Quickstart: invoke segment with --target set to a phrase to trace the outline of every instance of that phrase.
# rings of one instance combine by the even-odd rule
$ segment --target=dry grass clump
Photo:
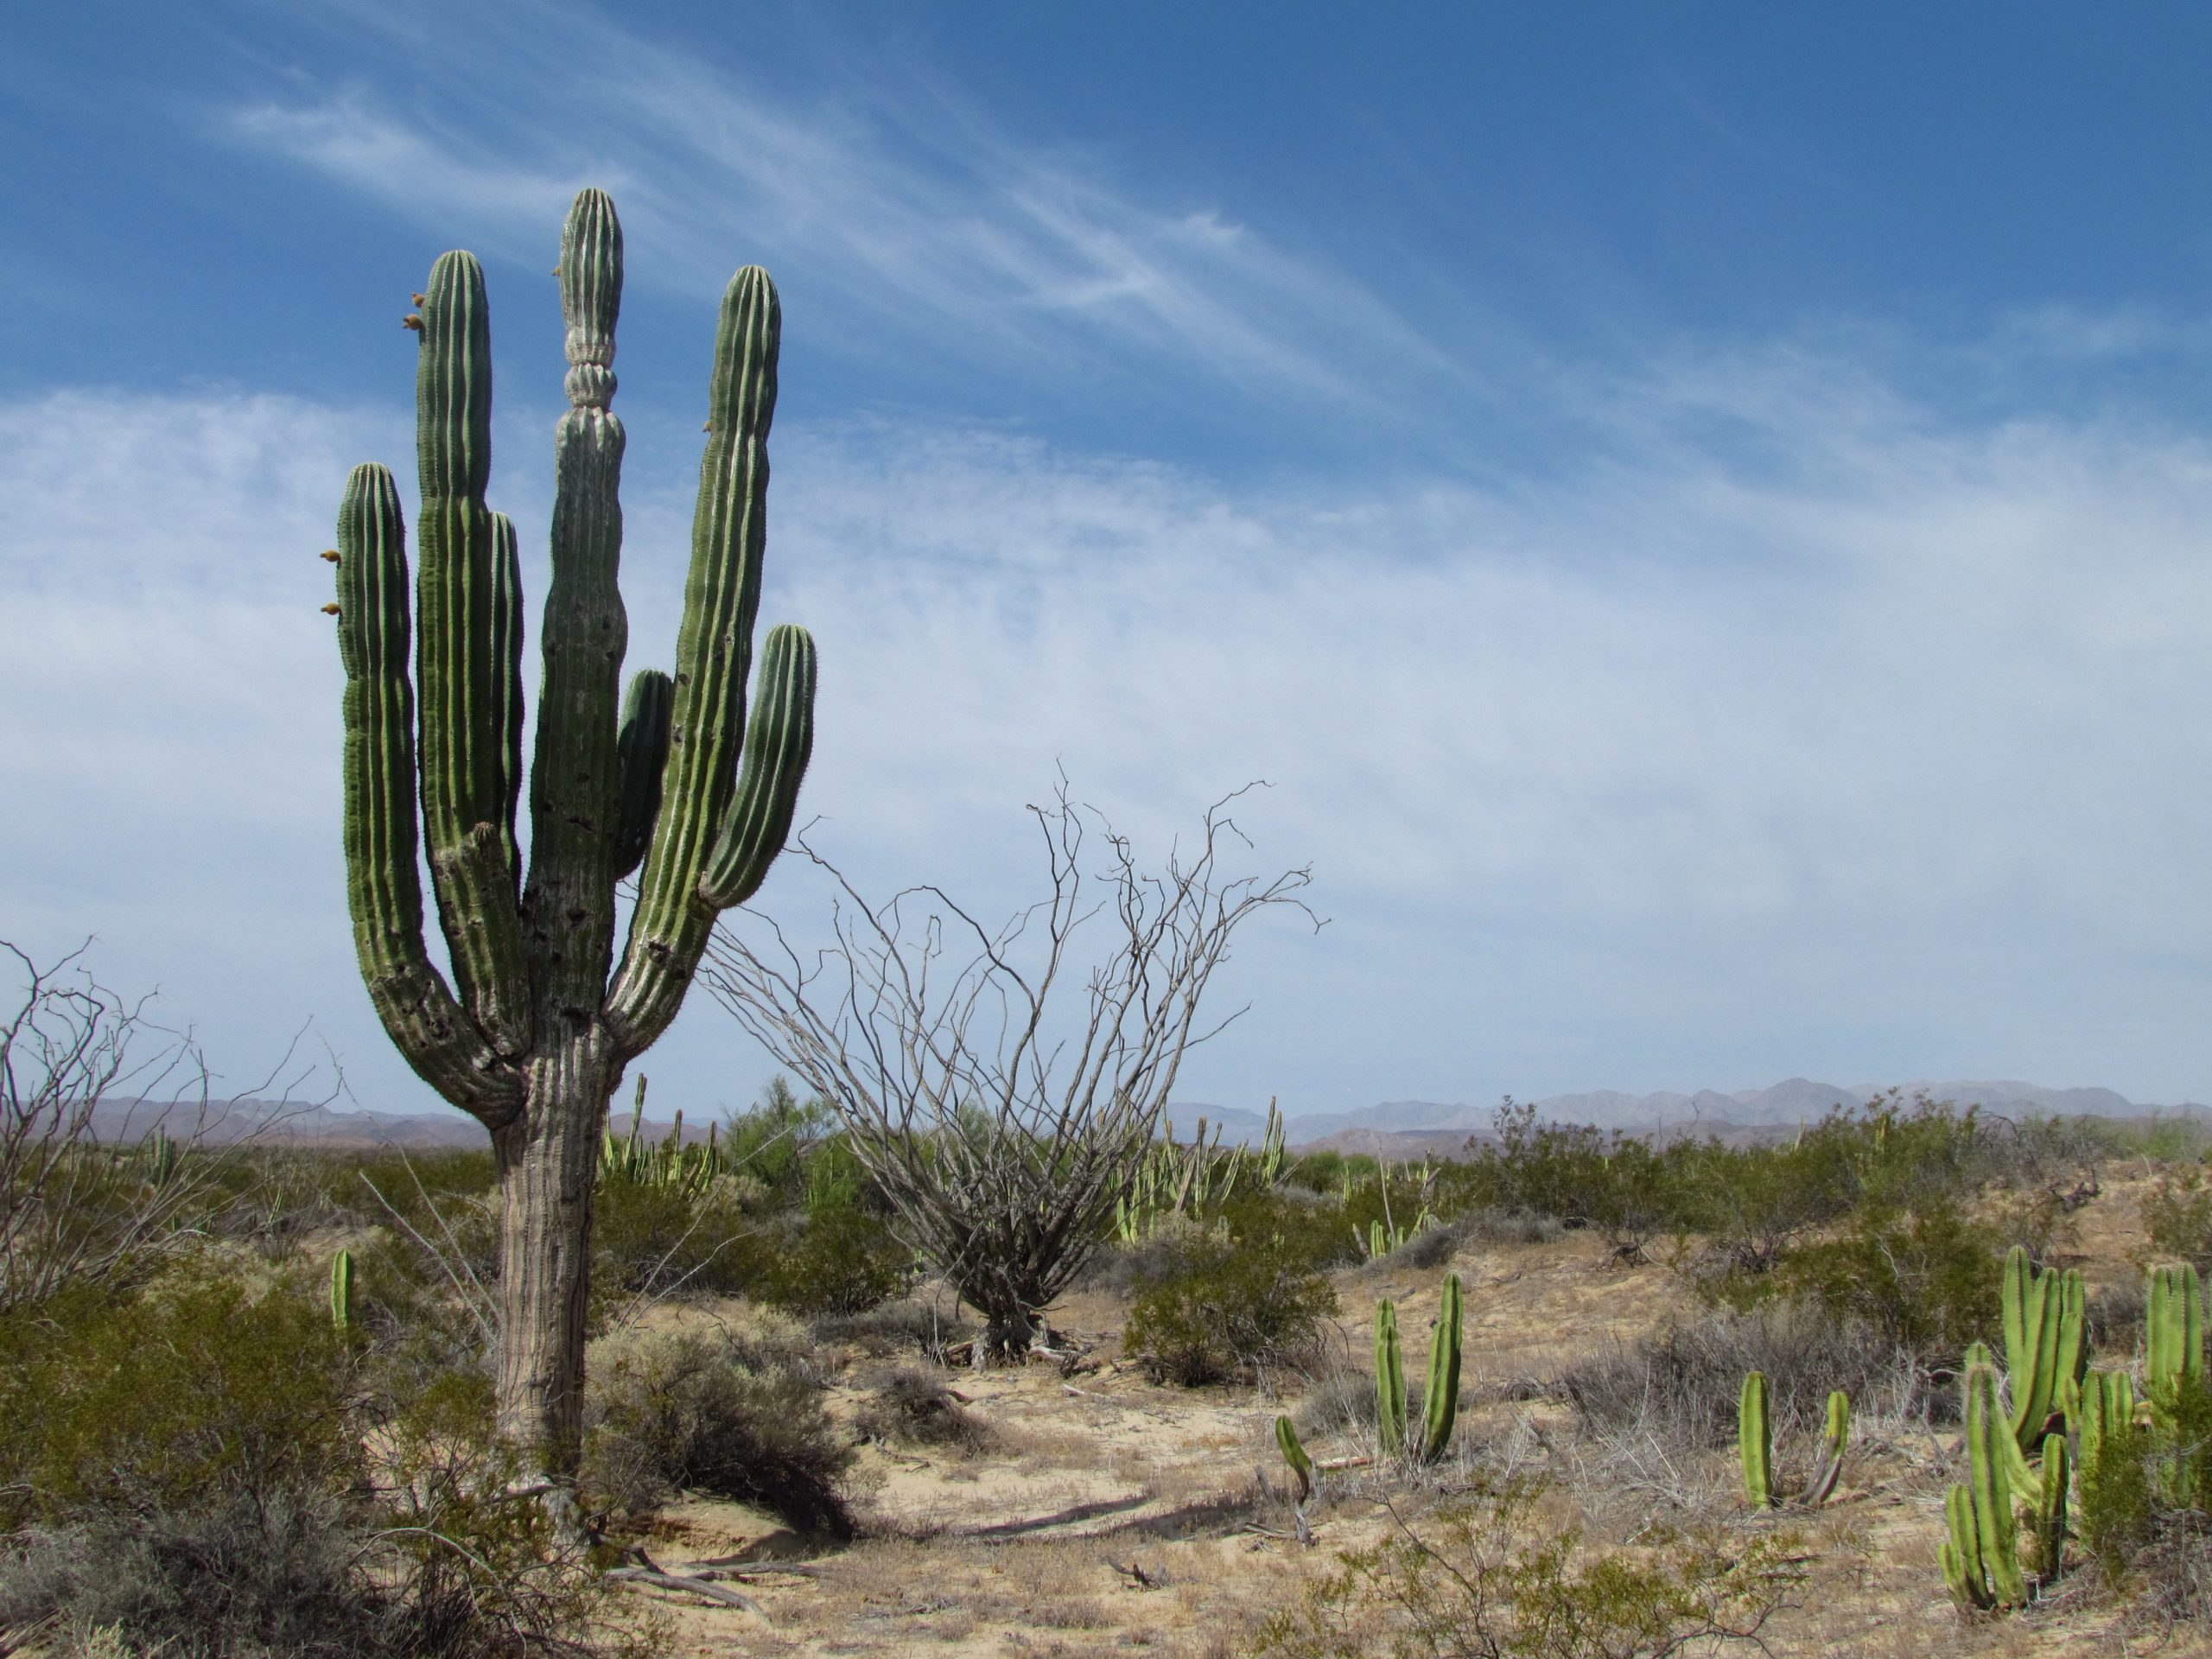
[[[841,1484],[853,1454],[826,1414],[820,1380],[777,1346],[720,1333],[652,1334],[597,1362],[592,1375],[582,1485],[590,1500],[613,1513],[643,1516],[686,1490],[766,1506],[804,1532],[849,1539],[855,1530]]]
[[[880,1373],[872,1379],[870,1398],[854,1419],[859,1433],[872,1439],[976,1451],[993,1438],[988,1427],[963,1408],[963,1402],[937,1374],[912,1366],[901,1366]]]

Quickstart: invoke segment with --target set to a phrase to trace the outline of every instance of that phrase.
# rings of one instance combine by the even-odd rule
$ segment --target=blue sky
[[[2191,7],[1224,7],[98,4],[0,16],[10,350],[0,357],[0,756],[16,805],[0,820],[0,932],[48,956],[91,934],[101,973],[197,1025],[226,1074],[247,1079],[308,1020],[365,1104],[424,1108],[353,982],[336,849],[336,670],[317,562],[347,466],[407,455],[413,350],[397,320],[438,251],[467,245],[486,260],[500,384],[494,495],[542,550],[561,359],[551,261],[564,203],[585,182],[614,193],[629,243],[620,359],[634,659],[670,652],[714,299],[738,263],[773,270],[786,310],[766,616],[808,622],[824,652],[817,842],[874,883],[935,879],[992,908],[1029,890],[1021,811],[1057,765],[1154,847],[1225,790],[1263,776],[1255,861],[1313,864],[1324,933],[1257,932],[1218,988],[1253,1010],[1187,1070],[1192,1098],[1327,1110],[1391,1098],[1994,1075],[2212,1098],[2212,888],[2202,855],[2212,753],[2210,19]],[[751,1096],[767,1062],[702,1004],[643,1068],[698,1109]],[[781,871],[760,902],[802,927],[823,896]]]

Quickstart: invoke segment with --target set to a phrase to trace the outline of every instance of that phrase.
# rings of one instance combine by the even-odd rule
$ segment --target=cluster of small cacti
[[[157,1124],[150,1134],[139,1142],[137,1152],[141,1174],[146,1183],[157,1190],[166,1189],[175,1176],[178,1156],[178,1144]]]
[[[2079,1274],[2036,1273],[2017,1247],[2005,1263],[2002,1315],[2006,1355],[2004,1381],[1986,1344],[1969,1346],[1964,1381],[1968,1479],[1948,1491],[1942,1561],[1947,1585],[1962,1608],[1997,1611],[2025,1605],[2032,1589],[2019,1559],[2018,1533],[2026,1529],[2037,1590],[2059,1577],[2077,1484],[2119,1456],[2139,1457],[2175,1438],[2175,1414],[2187,1393],[2203,1389],[2206,1368],[2202,1299],[2196,1273],[2188,1266],[2152,1269],[2147,1287],[2145,1366],[2147,1414],[2140,1414],[2133,1380],[2127,1372],[2088,1370],[2084,1302]],[[2169,1503],[2189,1503],[2179,1457],[2160,1457],[2158,1466]]]
[[[1211,1143],[1207,1137],[1207,1120],[1201,1116],[1192,1143],[1178,1143],[1172,1121],[1166,1123],[1164,1139],[1150,1147],[1132,1176],[1128,1192],[1116,1201],[1116,1231],[1123,1243],[1135,1243],[1150,1235],[1165,1219],[1200,1212],[1228,1198],[1245,1181],[1263,1191],[1281,1184],[1293,1164],[1287,1153],[1285,1125],[1274,1102],[1271,1099],[1261,1145],[1255,1151],[1241,1144],[1222,1149],[1223,1127],[1216,1124]]]
[[[1755,1510],[1772,1509],[1782,1503],[1774,1488],[1769,1382],[1763,1371],[1753,1370],[1746,1375],[1739,1397],[1738,1436],[1739,1463],[1747,1504]],[[1817,1507],[1832,1495],[1839,1481],[1849,1433],[1849,1398],[1846,1390],[1835,1389],[1828,1395],[1820,1462],[1795,1502],[1804,1507]]]
[[[1378,1303],[1376,1318],[1375,1358],[1377,1399],[1377,1440],[1386,1456],[1411,1452],[1417,1462],[1428,1463],[1440,1459],[1449,1448],[1456,1418],[1463,1344],[1463,1290],[1459,1276],[1454,1273],[1446,1277],[1431,1351],[1420,1440],[1408,1447],[1408,1403],[1395,1304],[1387,1298]]]
[[[643,1111],[646,1079],[642,1076],[638,1079],[632,1121],[626,1135],[618,1137],[611,1128],[603,1132],[599,1164],[600,1179],[621,1179],[631,1184],[676,1189],[690,1198],[700,1195],[719,1174],[728,1173],[716,1126],[710,1123],[708,1141],[687,1147],[683,1144],[683,1114],[679,1108],[666,1137],[652,1143],[643,1139]]]

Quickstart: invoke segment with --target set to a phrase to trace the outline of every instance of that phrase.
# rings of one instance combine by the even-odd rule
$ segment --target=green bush
[[[321,1298],[283,1283],[257,1294],[210,1263],[181,1268],[136,1294],[116,1297],[84,1286],[0,1329],[0,1513],[12,1522],[64,1520],[91,1509],[175,1510],[218,1492],[324,1487],[356,1476],[361,1454],[349,1414],[346,1356]]]
[[[2201,1169],[2179,1173],[2165,1172],[2141,1203],[2141,1217],[2150,1246],[2148,1258],[2152,1261],[2185,1260],[2196,1267],[2201,1275],[2212,1276],[2212,1187]]]
[[[621,1351],[595,1357],[590,1378],[582,1487],[590,1503],[633,1516],[649,1511],[679,1491],[696,1490],[768,1508],[801,1529],[844,1538],[853,1531],[840,1483],[852,1457],[826,1414],[819,1382],[779,1351],[728,1337],[690,1334],[642,1337]]]
[[[1299,1605],[1263,1624],[1250,1652],[1293,1659],[1662,1659],[1691,1648],[1733,1642],[1756,1643],[1759,1630],[1804,1573],[1794,1562],[1795,1538],[1780,1532],[1745,1539],[1717,1534],[1683,1535],[1647,1526],[1634,1555],[1586,1552],[1578,1531],[1542,1513],[1546,1490],[1541,1481],[1478,1479],[1472,1497],[1446,1504],[1373,1548],[1340,1554],[1341,1569],[1310,1583]]]
[[[1990,1226],[1969,1217],[1955,1197],[1929,1193],[1912,1209],[1872,1204],[1855,1211],[1837,1235],[1795,1248],[1770,1274],[1729,1278],[1708,1287],[1719,1300],[1745,1308],[1774,1298],[1808,1302],[1838,1321],[1855,1321],[1872,1327],[1885,1345],[1929,1357],[1955,1357],[1973,1340],[1990,1335],[1998,1304],[2002,1242]]]
[[[861,1313],[905,1293],[912,1281],[912,1255],[898,1241],[884,1220],[849,1204],[831,1203],[813,1211],[772,1249],[756,1272],[753,1292],[769,1304],[801,1315],[850,1315]]]
[[[1136,1299],[1124,1336],[1124,1348],[1143,1356],[1153,1377],[1192,1387],[1287,1362],[1308,1355],[1318,1344],[1322,1321],[1338,1311],[1336,1293],[1292,1237],[1276,1229],[1238,1238],[1223,1224],[1179,1239],[1160,1278],[1146,1285]]]

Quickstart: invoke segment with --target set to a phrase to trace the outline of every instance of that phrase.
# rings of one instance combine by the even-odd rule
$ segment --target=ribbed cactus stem
[[[2084,1472],[2096,1470],[2108,1447],[2132,1456],[2135,1430],[2135,1399],[2132,1377],[2126,1372],[2092,1371],[2082,1385],[2080,1430],[2080,1465]]]
[[[1739,1393],[1738,1435],[1739,1465],[1746,1503],[1754,1510],[1767,1510],[1775,1506],[1772,1477],[1772,1455],[1768,1380],[1764,1372],[1755,1370],[1746,1374]]]
[[[330,1287],[330,1308],[334,1328],[342,1336],[350,1331],[353,1320],[353,1299],[354,1281],[354,1262],[350,1250],[341,1249],[336,1253],[332,1263]]]
[[[2175,1399],[2184,1389],[2202,1387],[2205,1371],[2204,1312],[2196,1268],[2187,1263],[2155,1268],[2150,1274],[2146,1300],[2146,1377],[2154,1407]]]
[[[1847,1392],[1838,1389],[1828,1395],[1820,1462],[1802,1498],[1808,1507],[1816,1507],[1827,1501],[1837,1486],[1848,1442],[1849,1423],[1849,1398]]]
[[[2068,1533],[2068,1494],[2070,1477],[2068,1443],[2063,1433],[2053,1433],[2044,1439],[2039,1462],[2042,1478],[2034,1502],[2031,1529],[2035,1548],[2035,1567],[2039,1579],[2045,1586],[2057,1578],[2062,1568],[2063,1544]]]
[[[1421,1453],[1423,1461],[1433,1462],[1443,1457],[1449,1449],[1456,1418],[1462,1358],[1463,1291],[1459,1274],[1452,1273],[1445,1281],[1434,1338],[1432,1344],[1424,1403],[1424,1421]]]
[[[1303,1504],[1311,1497],[1313,1488],[1313,1464],[1300,1440],[1291,1419],[1287,1415],[1280,1415],[1275,1419],[1274,1432],[1278,1446],[1297,1483],[1299,1503]]]
[[[1394,1456],[1404,1451],[1408,1424],[1408,1402],[1395,1304],[1386,1297],[1378,1303],[1376,1317],[1375,1357],[1378,1407],[1378,1442],[1383,1453]]]
[[[1990,1611],[1996,1604],[1980,1550],[1980,1532],[1968,1487],[1955,1483],[1947,1489],[1945,1499],[1946,1535],[1939,1548],[1939,1560],[1946,1586],[1961,1610]]]
[[[2013,1496],[2004,1446],[2010,1438],[2010,1426],[1999,1402],[1994,1370],[1986,1364],[1973,1367],[1967,1380],[1967,1440],[1970,1476],[1968,1489],[1973,1519],[1990,1605],[2011,1608],[2025,1604],[2026,1590],[2018,1558]]]
[[[642,861],[660,804],[663,773],[668,753],[673,683],[664,671],[646,668],[632,677],[625,698],[618,741],[620,802],[614,869],[618,880],[633,874]]]

